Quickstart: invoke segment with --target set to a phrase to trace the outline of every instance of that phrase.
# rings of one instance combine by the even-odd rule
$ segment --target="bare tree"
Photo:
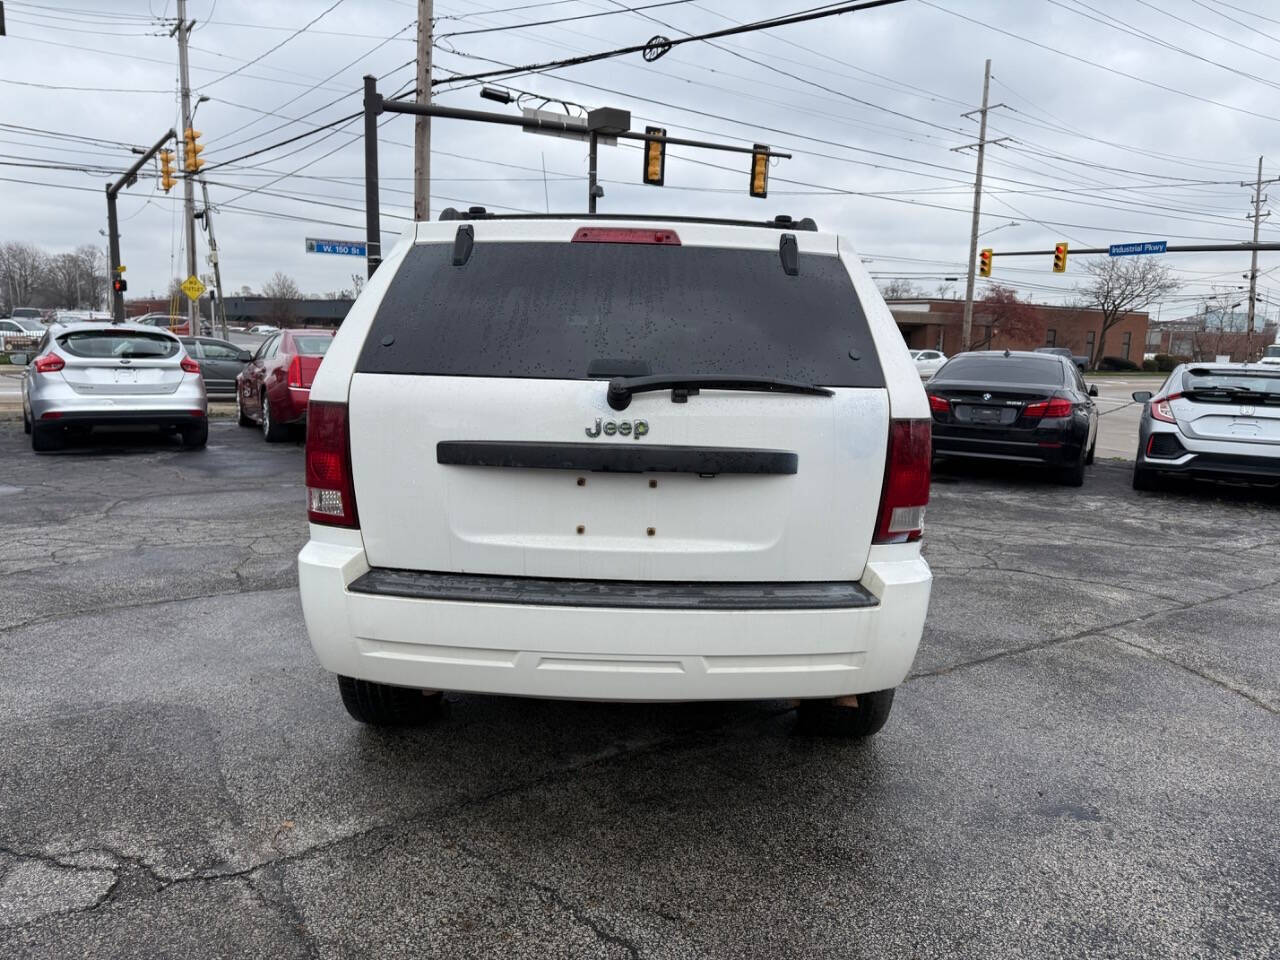
[[[880,286],[880,290],[885,300],[915,299],[924,296],[924,292],[909,280],[898,278],[889,281]]]
[[[359,297],[365,284],[365,278],[358,273],[352,273],[352,280],[355,297]]]
[[[1030,303],[1020,300],[1015,290],[1011,288],[993,284],[982,298],[975,304],[976,310],[985,321],[991,332],[981,343],[974,343],[973,349],[990,344],[994,337],[1003,335],[1007,341],[1017,343],[1039,339],[1039,326],[1035,309]]]
[[[278,270],[263,286],[261,294],[271,300],[268,314],[272,323],[278,326],[288,326],[296,317],[296,301],[301,298],[301,290],[293,279]]]
[[[1085,268],[1091,279],[1077,289],[1077,293],[1089,304],[1102,314],[1101,325],[1091,366],[1095,370],[1105,355],[1105,344],[1107,332],[1124,319],[1128,313],[1143,310],[1151,304],[1176,290],[1178,285],[1170,270],[1160,262],[1150,257],[1101,257],[1085,261]]]
[[[0,243],[0,298],[9,312],[15,307],[27,305],[42,305],[35,303],[46,276],[48,265],[48,257],[41,249],[32,244],[17,242]]]

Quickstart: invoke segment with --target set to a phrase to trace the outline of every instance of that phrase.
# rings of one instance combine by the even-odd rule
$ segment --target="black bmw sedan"
[[[1096,387],[1087,387],[1072,359],[1051,354],[1005,350],[962,353],[949,360],[926,385],[932,417],[932,446],[934,459],[957,458],[1043,465],[1056,469],[1063,484],[1082,486],[1085,466],[1093,462],[1097,430]]]

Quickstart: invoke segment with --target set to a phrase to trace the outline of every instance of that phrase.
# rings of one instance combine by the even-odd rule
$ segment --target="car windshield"
[[[300,336],[294,335],[293,342],[296,353],[308,356],[323,356],[331,344],[333,337],[326,335],[306,335]]]
[[[157,333],[109,329],[73,331],[58,338],[58,345],[69,354],[76,357],[109,359],[158,358],[172,357],[178,352],[179,343],[175,338]]]
[[[1182,394],[1196,394],[1205,399],[1216,399],[1229,400],[1234,397],[1246,394],[1259,403],[1280,403],[1280,373],[1214,371],[1201,368],[1192,368],[1183,375]]]
[[[660,374],[768,377],[829,386],[883,387],[884,379],[866,316],[847,269],[837,257],[803,252],[798,275],[788,275],[780,262],[775,239],[773,250],[633,243],[489,242],[479,246],[465,269],[453,265],[453,244],[431,243],[411,247],[380,303],[357,366],[358,373],[586,380],[593,362],[604,360]]]
[[[1064,384],[1063,366],[1061,362],[1045,358],[983,354],[972,354],[955,357],[945,364],[934,377],[935,384],[945,381],[962,381],[989,384],[1026,384],[1060,386]]]
[[[11,319],[19,326],[25,330],[33,332],[43,332],[44,326],[38,318],[22,316],[16,316]]]

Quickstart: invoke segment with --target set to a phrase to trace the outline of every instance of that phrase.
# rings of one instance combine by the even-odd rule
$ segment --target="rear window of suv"
[[[452,244],[423,244],[410,249],[380,304],[356,368],[361,373],[568,379],[585,379],[592,361],[619,360],[642,364],[653,374],[736,374],[776,377],[830,386],[881,387],[885,384],[865,314],[844,265],[835,257],[801,253],[798,277],[785,274],[777,251],[646,244],[477,242],[466,265],[452,266]]]
[[[137,331],[103,330],[84,330],[68,333],[58,338],[59,347],[72,356],[90,358],[166,358],[174,356],[178,351],[180,341],[170,336]]]
[[[955,357],[950,361],[935,375],[934,382],[953,380],[979,383],[1045,385],[1064,386],[1064,367],[1061,361],[1029,357],[968,355]]]

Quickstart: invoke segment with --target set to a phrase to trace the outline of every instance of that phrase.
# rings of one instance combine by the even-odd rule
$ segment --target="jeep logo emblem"
[[[591,438],[596,438],[603,434],[607,436],[632,436],[637,440],[649,433],[649,425],[646,420],[624,421],[603,421],[598,417],[592,426],[585,429],[585,434]]]

